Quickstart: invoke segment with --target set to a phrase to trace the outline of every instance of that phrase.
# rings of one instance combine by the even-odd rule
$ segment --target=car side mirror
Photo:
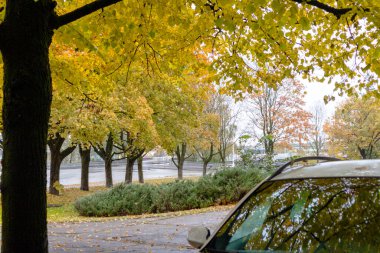
[[[187,239],[190,245],[195,248],[199,249],[206,241],[210,235],[210,231],[208,228],[204,227],[194,227],[189,230]]]

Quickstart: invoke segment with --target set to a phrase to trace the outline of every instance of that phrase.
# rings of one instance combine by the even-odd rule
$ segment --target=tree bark
[[[49,61],[49,48],[53,35],[52,30],[119,1],[100,0],[65,15],[61,18],[57,16],[54,10],[57,2],[50,0],[24,0],[22,1],[7,1],[4,21],[0,25],[0,50],[2,55],[4,72],[3,85],[3,133],[4,149],[2,163],[1,188],[2,208],[2,234],[1,253],[48,253],[46,211],[46,153],[48,126],[52,96],[52,85]]]
[[[139,183],[144,183],[143,170],[143,156],[142,156],[138,158],[138,173]]]
[[[48,251],[46,215],[46,152],[48,124],[52,94],[51,77],[49,62],[49,47],[53,33],[48,27],[48,21],[51,15],[51,10],[42,7],[47,1],[31,1],[8,1],[6,8],[6,18],[2,24],[1,43],[1,50],[4,66],[4,79],[3,91],[4,95],[3,110],[3,127],[4,149],[2,164],[1,188],[2,198],[2,253],[30,252],[43,253]]]
[[[178,179],[181,180],[183,179],[183,163],[179,163],[178,172]]]
[[[82,145],[79,145],[79,151],[81,159],[81,183],[80,190],[85,191],[89,191],[89,167],[90,161],[91,147],[82,147]]]
[[[203,163],[203,176],[206,176],[207,172],[207,168],[208,162],[204,160]]]
[[[207,155],[201,153],[203,152],[199,151],[195,148],[195,149],[198,153],[203,162],[203,176],[206,176],[207,172],[207,166],[208,164],[212,159],[215,154],[213,153],[214,149],[214,145],[211,141],[209,151]]]
[[[178,172],[178,179],[181,180],[183,179],[183,168],[185,160],[191,156],[186,157],[187,148],[187,144],[185,142],[180,145],[177,145],[175,152],[175,154],[177,158],[177,163],[172,156],[172,161],[177,168]]]
[[[105,171],[106,187],[110,188],[111,187],[113,186],[112,171],[112,165],[114,153],[113,150],[113,145],[114,145],[112,133],[109,133],[105,145],[92,145],[94,149],[94,150],[103,160],[105,164]]]
[[[105,161],[105,172],[106,182],[106,186],[107,188],[111,188],[113,185],[112,168],[112,158],[107,158]]]
[[[55,195],[59,195],[59,191],[55,186],[56,183],[59,183],[60,173],[60,167],[63,159],[69,155],[75,150],[75,146],[72,146],[68,147],[62,151],[61,152],[61,148],[63,144],[65,139],[63,138],[58,134],[57,133],[54,137],[48,140],[48,145],[50,149],[51,156],[50,177],[49,189],[49,193]]]
[[[221,162],[224,166],[226,162],[226,149],[222,148],[223,149],[219,149],[219,153],[221,161]]]
[[[133,167],[136,160],[136,159],[127,158],[126,171],[125,179],[125,183],[129,184],[132,183],[133,175]]]
[[[50,171],[50,178],[49,189],[49,193],[55,195],[59,195],[59,191],[58,190],[55,186],[56,183],[59,183],[60,167],[61,163],[60,154],[60,150],[55,150],[51,148],[50,149],[51,156]]]

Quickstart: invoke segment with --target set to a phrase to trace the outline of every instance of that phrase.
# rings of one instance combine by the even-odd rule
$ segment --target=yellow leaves
[[[351,98],[338,107],[333,117],[327,123],[324,128],[329,137],[329,148],[338,154],[349,156],[349,158],[360,158],[359,148],[371,150],[373,155],[380,151],[377,136],[380,136],[380,111],[379,100],[372,98],[367,99],[359,98]]]
[[[379,52],[379,27],[378,22],[380,18],[378,10],[378,4],[373,5],[373,1],[341,1],[337,3],[333,1],[326,1],[325,5],[339,9],[352,8],[343,15],[337,16],[307,2],[300,4],[293,1],[262,0],[260,1],[240,1],[235,7],[227,5],[222,11],[223,17],[216,20],[214,25],[224,28],[217,40],[212,43],[216,44],[214,51],[218,58],[214,65],[219,74],[219,80],[226,80],[226,93],[239,93],[248,90],[250,85],[259,86],[263,83],[276,83],[287,77],[292,77],[295,73],[302,74],[310,80],[318,80],[318,74],[311,72],[316,68],[324,72],[326,78],[334,81],[345,79],[341,92],[355,94],[359,85],[355,84],[368,82],[362,90],[367,90],[371,96],[379,96],[378,81],[380,63],[377,56]],[[265,72],[273,76],[271,82]],[[241,57],[246,57],[248,61],[242,62]],[[231,20],[224,17],[235,17],[230,25]],[[227,28],[227,26],[235,27],[234,31]]]
[[[309,30],[311,28],[309,19],[306,17],[301,17],[301,20],[300,18],[299,22],[302,27],[302,29],[307,30]]]

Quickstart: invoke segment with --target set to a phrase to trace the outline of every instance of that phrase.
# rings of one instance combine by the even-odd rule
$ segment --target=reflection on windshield
[[[331,178],[324,179],[288,180],[284,181],[268,182],[262,185],[232,216],[221,229],[207,247],[206,252],[244,252],[269,251],[314,252],[380,252],[380,179],[374,178]]]

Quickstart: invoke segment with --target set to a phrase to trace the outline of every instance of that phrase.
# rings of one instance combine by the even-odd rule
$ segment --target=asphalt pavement
[[[153,159],[144,159],[143,168],[144,179],[153,179],[169,177],[177,177],[177,169],[171,160]],[[64,185],[73,185],[80,184],[81,173],[80,164],[76,163],[77,164],[62,164],[60,174],[60,183]],[[100,183],[105,181],[104,163],[99,161],[95,162],[90,162],[89,175],[89,183]],[[113,179],[114,183],[123,182],[125,177],[125,167],[126,169],[125,161],[115,161],[112,167]],[[185,162],[184,167],[184,177],[198,176],[202,175],[202,162]],[[138,181],[137,168],[137,164],[134,168],[133,179]],[[218,165],[210,164],[208,168],[214,168]],[[48,180],[50,171],[48,168]]]
[[[229,210],[223,210],[197,214],[178,216],[124,219],[100,222],[64,223],[49,224],[49,252],[58,253],[68,252],[72,253],[77,252],[99,253],[132,252],[140,253],[147,252],[157,253],[176,252],[198,252],[189,246],[186,239],[188,231],[191,227],[198,226],[207,226],[212,232],[227,214]]]

